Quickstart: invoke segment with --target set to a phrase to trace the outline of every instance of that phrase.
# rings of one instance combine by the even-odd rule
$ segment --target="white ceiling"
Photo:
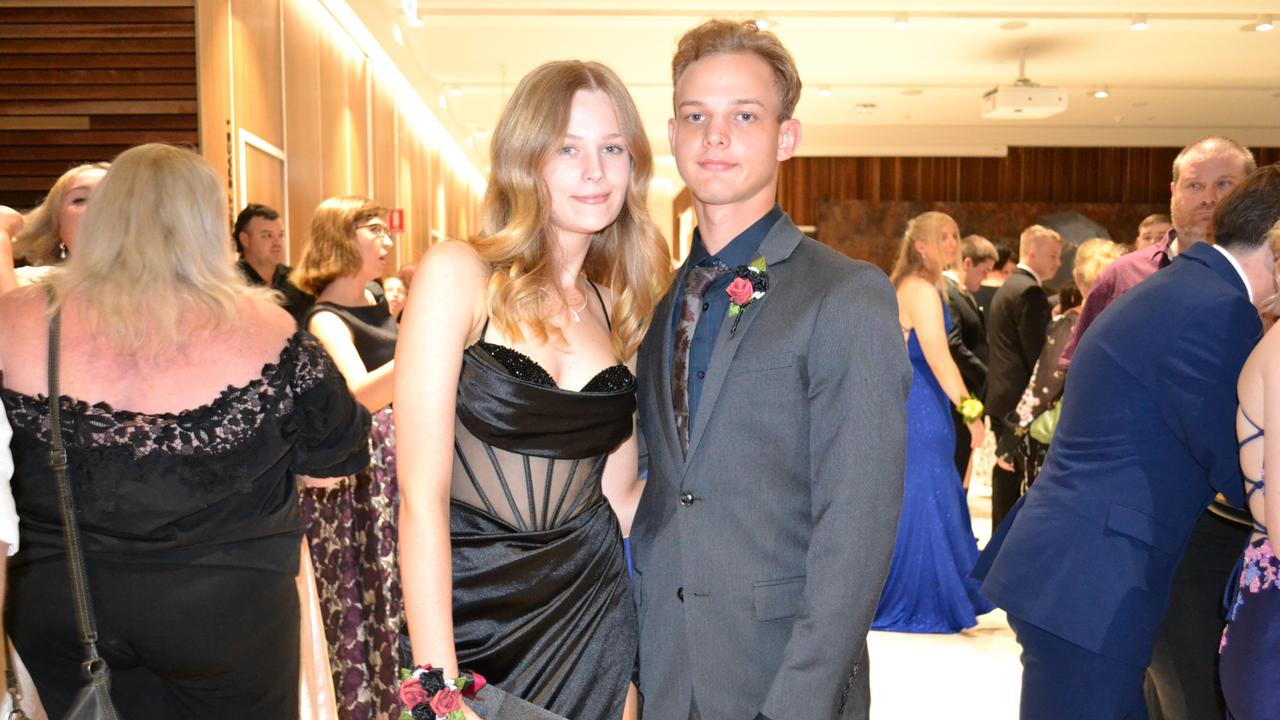
[[[805,87],[796,115],[806,127],[802,155],[938,155],[1001,154],[1008,145],[1179,145],[1208,132],[1222,132],[1251,145],[1280,146],[1280,31],[1254,32],[1251,27],[1261,13],[1280,19],[1280,0],[1112,0],[1108,1],[962,0],[909,3],[840,0],[757,0],[749,12],[740,1],[706,0],[697,3],[584,0],[420,0],[422,27],[407,25],[400,0],[347,0],[348,4],[481,169],[486,170],[487,136],[508,93],[523,74],[544,61],[569,58],[600,60],[617,71],[634,94],[659,160],[659,174],[676,181],[666,144],[666,123],[671,111],[670,57],[680,34],[706,17],[767,17],[779,23],[773,29],[796,58]],[[1070,91],[1068,111],[1043,120],[993,121],[980,118],[982,92],[1017,79],[1019,53],[1026,48],[1026,76],[1043,85],[1064,86]],[[1129,28],[1134,13],[1146,13],[1150,28],[1140,33]],[[894,29],[894,15],[906,12],[911,27]],[[1106,86],[1111,97],[1095,100],[1091,91]],[[393,26],[399,26],[403,44],[394,40]],[[874,104],[872,111],[858,110],[858,104]]]

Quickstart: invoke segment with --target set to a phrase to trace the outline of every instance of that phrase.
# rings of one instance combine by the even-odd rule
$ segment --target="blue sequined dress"
[[[952,633],[976,625],[976,616],[994,608],[978,594],[978,584],[968,576],[979,557],[962,483],[954,463],[955,432],[948,399],[925,358],[914,328],[907,337],[909,357],[913,368],[913,380],[907,403],[908,430],[904,494],[893,560],[872,629],[924,633]],[[950,328],[950,314],[943,302],[944,327]]]

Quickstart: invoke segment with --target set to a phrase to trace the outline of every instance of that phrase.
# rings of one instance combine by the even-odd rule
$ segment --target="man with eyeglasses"
[[[247,281],[252,285],[269,286],[283,296],[283,306],[300,326],[314,302],[314,298],[291,283],[289,279],[292,269],[283,263],[286,248],[284,226],[278,211],[264,205],[250,202],[237,216],[233,234],[240,257],[238,266]]]

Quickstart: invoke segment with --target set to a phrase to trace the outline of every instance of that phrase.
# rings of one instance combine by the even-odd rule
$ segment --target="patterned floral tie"
[[[718,278],[732,271],[717,260],[713,266],[696,265],[691,268],[686,277],[680,315],[676,330],[672,371],[672,397],[677,433],[679,437],[683,454],[687,456],[690,439],[689,382],[689,358],[691,342],[703,309],[703,298],[708,287]]]

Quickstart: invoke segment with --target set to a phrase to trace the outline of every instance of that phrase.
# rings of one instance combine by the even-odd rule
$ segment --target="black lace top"
[[[276,362],[265,365],[260,377],[242,386],[226,388],[213,402],[178,413],[149,414],[115,409],[104,403],[87,404],[64,396],[60,399],[64,441],[68,451],[72,488],[76,495],[86,556],[120,561],[235,566],[296,573],[302,528],[293,473],[327,477],[351,474],[368,466],[369,413],[352,398],[339,371],[314,336],[300,331],[287,342]],[[13,559],[16,564],[61,557],[64,548],[55,481],[45,461],[50,444],[47,398],[0,388],[0,396],[13,427],[14,493],[21,524],[21,552]]]

